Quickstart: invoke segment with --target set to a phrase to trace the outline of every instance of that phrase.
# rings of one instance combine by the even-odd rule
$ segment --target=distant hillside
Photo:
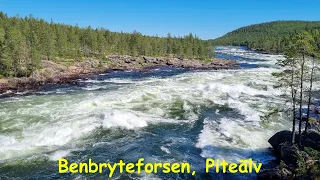
[[[277,52],[283,52],[283,51],[287,44],[289,37],[294,34],[300,31],[305,30],[311,33],[315,37],[317,38],[319,43],[320,21],[273,21],[275,22],[270,22],[252,25],[240,28],[231,32],[230,32],[223,36],[213,40],[210,40],[216,45],[237,45],[235,46],[242,45],[247,46],[252,49],[262,50],[266,51]]]

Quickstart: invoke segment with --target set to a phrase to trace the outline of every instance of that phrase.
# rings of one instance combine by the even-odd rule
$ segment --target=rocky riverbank
[[[46,84],[62,84],[75,83],[77,79],[78,79],[85,75],[103,73],[111,71],[144,71],[149,68],[160,66],[166,66],[178,68],[207,69],[234,69],[239,68],[239,64],[231,60],[215,59],[211,61],[191,60],[179,58],[148,57],[144,56],[140,57],[125,56],[119,55],[112,55],[103,60],[87,60],[80,62],[75,62],[70,66],[63,65],[50,61],[42,60],[40,64],[41,68],[34,71],[30,77],[4,79],[0,79],[0,94],[11,94],[22,91],[29,90],[36,90],[40,86]]]
[[[291,141],[292,131],[282,131],[277,133],[273,136],[268,141],[271,145],[277,158],[279,166],[271,169],[267,169],[259,173],[258,178],[260,180],[270,180],[293,179],[299,179],[303,180],[320,179],[320,135],[318,131],[311,130],[304,134],[303,137],[302,148],[297,147],[296,145],[292,145]],[[296,141],[298,137],[296,134]]]

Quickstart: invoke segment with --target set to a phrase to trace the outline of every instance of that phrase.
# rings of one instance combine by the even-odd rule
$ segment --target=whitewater
[[[205,158],[223,159],[235,162],[241,159],[251,158],[255,161],[270,164],[275,159],[267,141],[276,131],[290,129],[290,122],[280,115],[267,120],[260,118],[269,112],[270,107],[278,107],[284,105],[283,92],[279,89],[274,89],[275,80],[270,73],[280,71],[275,64],[278,59],[285,58],[281,55],[274,55],[262,54],[239,47],[215,47],[216,56],[236,60],[241,64],[242,69],[232,70],[215,70],[205,71],[167,68],[158,68],[151,71],[141,73],[133,72],[115,72],[107,74],[98,75],[86,80],[79,80],[78,85],[45,86],[40,91],[25,95],[18,95],[13,97],[0,99],[0,179],[20,178],[25,179],[52,179],[56,178],[65,179],[106,179],[100,175],[58,174],[57,169],[57,160],[63,157],[77,162],[85,161],[89,158],[103,162],[107,161],[116,162],[122,159],[127,162],[135,162],[140,158],[144,158],[149,162],[189,162],[196,171],[198,179],[216,178],[221,179],[255,179],[257,175],[223,174],[204,174]],[[145,174],[140,175],[134,174],[115,174],[114,179],[188,179],[193,178],[186,174]]]

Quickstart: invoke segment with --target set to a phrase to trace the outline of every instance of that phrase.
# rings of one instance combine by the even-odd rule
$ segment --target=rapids
[[[237,162],[240,159],[252,158],[256,161],[268,164],[274,160],[267,140],[277,131],[290,128],[290,122],[282,119],[281,115],[265,121],[259,117],[265,115],[270,107],[283,105],[282,92],[273,88],[275,81],[271,73],[279,70],[275,65],[276,60],[284,56],[261,54],[239,47],[216,47],[216,56],[224,58],[237,59],[243,68],[238,70],[198,71],[193,70],[162,68],[155,69],[150,72],[139,73],[129,72],[117,72],[95,76],[87,80],[79,80],[78,85],[48,86],[37,92],[29,94],[0,99],[0,179],[12,178],[33,179],[49,179],[53,178],[70,179],[84,179],[88,178],[107,179],[105,174],[84,175],[74,174],[57,174],[57,159],[65,157],[71,161],[85,161],[89,158],[103,162],[117,162],[120,158],[127,162],[135,162],[142,157],[149,162],[177,162],[188,161],[197,172],[196,178],[201,179],[213,178],[226,179],[256,179],[255,174],[248,175],[232,174],[204,174],[205,157]],[[114,179],[187,179],[194,178],[186,174],[144,174],[140,175],[134,174],[115,174]]]

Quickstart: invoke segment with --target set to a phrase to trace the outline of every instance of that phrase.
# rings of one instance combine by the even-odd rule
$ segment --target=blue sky
[[[320,0],[235,0],[195,0],[191,1],[187,0],[115,0],[113,1],[103,0],[8,0],[0,0],[0,10],[11,16],[17,15],[24,16],[31,14],[35,17],[41,18],[50,21],[51,17],[56,22],[75,25],[77,23],[81,28],[90,25],[95,28],[98,27],[103,27],[113,31],[119,31],[130,32],[136,30],[144,34],[164,36],[169,32],[173,35],[184,35],[191,32],[203,39],[210,39],[215,38],[235,29],[243,26],[257,23],[278,20],[320,20]]]

